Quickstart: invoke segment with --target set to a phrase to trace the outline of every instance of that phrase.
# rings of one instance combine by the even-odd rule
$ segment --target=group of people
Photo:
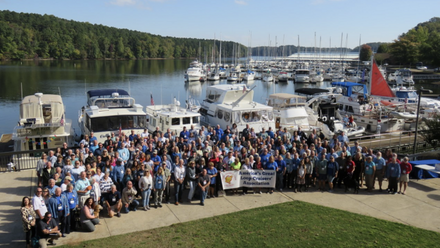
[[[277,131],[263,129],[258,133],[247,125],[244,130],[238,131],[236,125],[223,129],[218,125],[214,127],[203,127],[199,130],[185,128],[178,134],[170,131],[162,132],[158,128],[151,134],[146,131],[136,134],[134,130],[129,135],[112,133],[104,142],[99,142],[92,132],[89,136],[85,136],[76,149],[69,149],[66,144],[61,148],[43,155],[37,164],[38,186],[32,201],[25,196],[22,205],[23,224],[28,245],[31,237],[35,235],[35,229],[42,245],[64,236],[79,228],[85,231],[94,231],[95,225],[99,223],[99,212],[105,208],[109,218],[141,209],[148,212],[151,206],[161,208],[163,203],[170,204],[171,199],[177,205],[198,199],[203,207],[206,198],[216,198],[222,190],[220,172],[230,170],[276,170],[276,188],[250,188],[234,189],[226,193],[237,194],[239,189],[244,196],[250,192],[261,194],[263,190],[269,193],[279,190],[307,191],[311,188],[317,186],[318,190],[334,191],[334,185],[349,187],[353,184],[363,188],[364,180],[368,191],[375,189],[377,181],[379,192],[383,190],[382,183],[385,177],[389,179],[388,192],[405,194],[412,166],[405,157],[401,163],[389,149],[383,154],[361,146],[356,141],[351,147],[344,132],[329,140],[314,131],[306,135],[300,128],[292,133],[280,127]],[[188,193],[184,195],[184,189],[189,189]]]

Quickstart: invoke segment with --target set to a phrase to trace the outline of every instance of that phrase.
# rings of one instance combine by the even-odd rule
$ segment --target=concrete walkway
[[[92,233],[74,232],[56,242],[60,244],[76,243],[80,241],[102,238],[116,235],[151,229],[213,216],[291,201],[298,200],[357,213],[435,231],[440,233],[440,183],[440,179],[432,179],[428,180],[412,180],[406,195],[392,195],[376,192],[368,195],[362,188],[359,194],[345,193],[343,189],[336,189],[335,193],[319,192],[312,188],[309,192],[298,193],[288,192],[269,194],[249,194],[245,196],[229,196],[206,200],[205,207],[200,206],[195,200],[192,204],[185,203],[178,206],[164,204],[164,208],[154,209],[146,212],[141,210],[127,214],[122,214],[121,218],[113,218],[101,217],[101,224],[97,226],[96,231]],[[35,187],[35,176],[33,171],[26,171],[0,174],[0,246],[24,246],[24,239],[19,208],[24,195],[31,196],[31,187]]]

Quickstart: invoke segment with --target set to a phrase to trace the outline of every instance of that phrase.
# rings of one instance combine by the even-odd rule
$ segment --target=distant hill
[[[63,19],[50,15],[44,15],[25,13],[18,13],[10,11],[0,11],[0,60],[17,60],[35,58],[74,59],[129,59],[199,57],[204,58],[211,58],[212,50],[218,56],[220,41],[215,42],[216,49],[212,49],[215,41],[206,39],[165,37],[148,33],[93,24]],[[246,47],[235,42],[222,42],[222,57],[231,57],[234,50],[243,53],[236,56],[242,56],[247,53]]]

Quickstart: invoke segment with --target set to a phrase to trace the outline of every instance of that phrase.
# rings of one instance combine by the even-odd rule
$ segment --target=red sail
[[[370,95],[388,97],[395,97],[394,93],[389,86],[386,80],[384,79],[382,74],[378,68],[378,67],[375,61],[373,61],[372,71],[372,75],[370,83],[371,83],[371,90]]]

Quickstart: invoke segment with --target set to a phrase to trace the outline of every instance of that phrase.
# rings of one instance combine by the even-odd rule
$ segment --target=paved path
[[[283,192],[285,193],[276,192],[272,194],[249,194],[245,196],[229,196],[206,200],[205,208],[196,203],[190,204],[182,204],[178,206],[165,204],[163,208],[157,210],[153,208],[147,212],[140,210],[126,214],[122,214],[121,218],[113,218],[101,217],[101,222],[94,233],[75,232],[57,241],[58,244],[76,243],[81,240],[87,240],[100,238],[137,231],[146,230],[188,221],[220,215],[233,212],[281,203],[294,200],[298,200],[348,211],[435,231],[440,233],[440,179],[412,180],[406,195],[392,195],[376,192],[368,195],[362,188],[359,194],[346,193],[341,189],[336,189],[335,193],[319,192],[313,189],[309,192],[303,193]],[[32,170],[0,174],[0,246],[20,246],[24,244],[24,235],[22,228],[19,209],[23,196],[31,194],[31,186],[35,188],[35,174]]]

